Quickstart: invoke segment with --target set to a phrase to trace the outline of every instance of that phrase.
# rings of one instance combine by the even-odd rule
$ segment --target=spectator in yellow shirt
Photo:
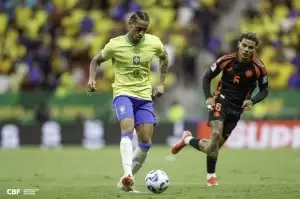
[[[288,86],[288,81],[291,76],[295,71],[295,67],[286,61],[282,54],[281,56],[280,54],[282,53],[277,53],[277,54],[267,66],[268,73],[269,79],[269,84],[270,88],[279,89],[287,88]]]

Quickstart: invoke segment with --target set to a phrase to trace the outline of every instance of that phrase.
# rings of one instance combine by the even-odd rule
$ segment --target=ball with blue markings
[[[148,189],[149,190],[154,193],[159,194],[163,192],[168,188],[169,184],[169,179],[167,175],[164,171],[160,170],[151,170],[147,175],[145,179],[145,182]]]

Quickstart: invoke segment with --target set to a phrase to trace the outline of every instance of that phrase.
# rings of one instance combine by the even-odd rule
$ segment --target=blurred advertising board
[[[108,145],[118,145],[120,141],[120,131],[118,123],[105,123],[99,120],[87,120],[83,121],[78,121],[74,123],[63,123],[56,121],[50,121],[40,124],[24,124],[17,122],[6,122],[0,124],[0,147],[5,148],[17,148],[30,145],[37,146],[44,148],[55,148],[73,145],[77,146],[81,146],[88,149],[98,149]],[[269,148],[300,148],[300,120],[273,120],[271,121],[240,121],[229,139],[226,143],[226,147],[235,149],[246,148],[262,149]],[[190,130],[196,137],[205,138],[209,138],[210,134],[210,130],[205,121],[197,123],[161,123],[156,126],[154,131],[153,142],[155,144],[167,145],[171,146],[179,140],[184,130]]]
[[[300,148],[300,120],[271,120],[269,121],[240,121],[225,144],[229,148],[252,148],[256,149],[265,148]],[[198,125],[197,136],[200,138],[209,138],[210,134],[210,128],[208,127],[206,122],[200,122]]]
[[[63,123],[55,121],[48,121],[42,124],[23,124],[16,122],[6,122],[0,124],[0,147],[5,148],[17,148],[30,145],[39,146],[43,148],[55,148],[72,145],[81,145],[86,148],[91,149],[96,149],[101,148],[107,145],[119,144],[121,135],[120,130],[119,123],[104,123],[99,120],[86,120],[84,121],[78,121],[75,123]],[[178,123],[174,124],[168,123],[161,123],[156,126],[152,141],[156,144],[168,145],[172,145],[179,140],[184,129],[189,129],[196,134],[196,129],[197,125],[194,123]]]
[[[64,95],[57,95],[56,93],[52,93],[39,91],[33,92],[11,93],[0,95],[0,121],[11,120],[30,121],[34,121],[35,115],[38,110],[42,108],[46,109],[49,114],[50,118],[54,120],[66,122],[73,121],[79,117],[87,119],[95,118],[103,120],[107,120],[111,117],[112,109],[111,103],[112,99],[112,94],[103,92],[99,93],[96,93],[91,96],[84,92],[71,92]]]

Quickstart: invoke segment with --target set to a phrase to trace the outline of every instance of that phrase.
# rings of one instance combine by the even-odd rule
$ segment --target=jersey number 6
[[[216,103],[215,108],[216,111],[220,112],[222,107],[221,103]]]
[[[215,107],[214,116],[216,117],[220,116],[220,112],[222,107],[221,103],[216,103]]]

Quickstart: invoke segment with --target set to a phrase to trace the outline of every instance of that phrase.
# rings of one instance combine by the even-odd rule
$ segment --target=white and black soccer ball
[[[151,170],[147,175],[145,179],[145,182],[148,189],[149,190],[154,193],[158,194],[163,192],[168,188],[169,184],[169,179],[167,175],[164,171],[160,170]]]

